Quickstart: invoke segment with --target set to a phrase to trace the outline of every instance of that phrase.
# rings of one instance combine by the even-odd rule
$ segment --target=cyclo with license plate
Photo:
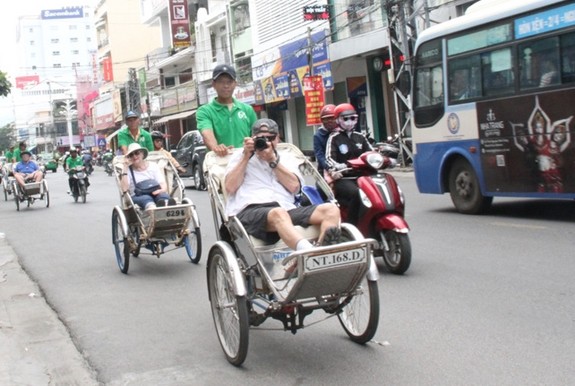
[[[211,152],[206,155],[204,164],[215,227],[218,240],[209,251],[207,267],[208,293],[217,334],[227,360],[234,365],[241,365],[247,356],[250,327],[255,328],[270,318],[280,321],[283,325],[280,329],[294,333],[304,327],[304,319],[314,311],[322,309],[328,317],[337,316],[344,330],[353,341],[362,344],[371,340],[376,332],[379,319],[378,271],[372,255],[372,249],[376,242],[372,239],[367,239],[351,224],[342,224],[342,242],[334,245],[317,247],[303,251],[292,251],[281,241],[270,246],[248,234],[235,216],[227,217],[225,213],[226,194],[223,188],[225,169],[231,155],[222,158]],[[308,189],[320,189],[328,201],[336,202],[330,189],[316,169],[295,145],[280,142],[277,147],[278,154],[283,158],[289,154],[298,161],[300,171]],[[306,228],[297,227],[304,237],[313,243],[319,235],[319,227],[311,226]],[[296,259],[294,271],[286,270],[285,266]]]
[[[136,257],[140,256],[142,246],[148,250],[148,254],[154,255],[159,258],[163,253],[184,247],[191,262],[195,264],[199,263],[201,256],[201,239],[200,222],[195,206],[191,200],[185,196],[185,187],[172,164],[164,154],[152,150],[148,155],[145,161],[158,163],[160,170],[164,173],[170,196],[175,200],[176,205],[160,207],[143,211],[134,203],[129,193],[122,191],[120,181],[123,168],[123,156],[116,156],[113,161],[113,172],[119,189],[121,204],[114,207],[112,214],[112,240],[114,245],[117,263],[122,273],[127,273],[129,268],[130,256]]]

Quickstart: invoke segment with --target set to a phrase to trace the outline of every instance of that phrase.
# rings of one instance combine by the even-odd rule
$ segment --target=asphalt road
[[[397,173],[398,180],[406,196],[413,251],[412,265],[404,277],[388,274],[379,261],[381,314],[379,328],[373,342],[361,347],[349,340],[335,317],[308,327],[295,334],[272,329],[282,326],[272,319],[250,332],[250,347],[246,362],[238,369],[227,363],[219,345],[210,313],[206,283],[206,255],[215,240],[207,192],[186,191],[197,207],[202,224],[204,250],[200,265],[191,264],[182,248],[158,258],[149,255],[132,260],[128,276],[118,271],[111,241],[111,215],[113,206],[120,202],[115,182],[97,166],[87,204],[76,203],[66,194],[67,183],[63,172],[47,175],[52,203],[48,209],[39,202],[18,212],[13,201],[0,201],[0,231],[5,233],[27,272],[35,279],[102,383],[110,385],[208,385],[239,384],[266,385],[383,385],[569,385],[575,383],[575,292],[573,246],[575,205],[572,201],[496,200],[489,216],[466,216],[455,213],[448,196],[419,195],[411,173]],[[326,315],[319,311],[310,316],[309,322],[319,321]]]

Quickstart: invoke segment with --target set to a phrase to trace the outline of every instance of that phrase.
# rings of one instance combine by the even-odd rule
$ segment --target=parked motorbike
[[[365,237],[374,238],[379,242],[379,246],[374,250],[374,256],[382,256],[387,269],[394,274],[403,274],[409,268],[411,261],[411,246],[408,234],[409,227],[404,217],[405,211],[405,201],[404,196],[394,177],[382,170],[396,163],[385,157],[379,152],[371,151],[363,154],[358,158],[346,161],[348,168],[343,170],[344,178],[357,178],[361,203],[358,228]],[[347,208],[342,207],[342,221],[347,221]],[[350,174],[354,177],[345,177]]]
[[[81,198],[83,203],[87,202],[86,201],[87,191],[87,175],[84,166],[77,166],[69,171],[69,175],[72,180],[71,188],[71,192],[70,192],[73,197],[75,202],[78,202],[78,199]]]

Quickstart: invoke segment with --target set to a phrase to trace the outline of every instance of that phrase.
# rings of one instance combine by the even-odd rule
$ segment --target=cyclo
[[[17,211],[19,211],[22,203],[26,202],[28,208],[38,200],[43,200],[45,204],[46,208],[48,208],[50,204],[50,200],[47,181],[43,178],[39,183],[29,179],[25,179],[25,183],[23,187],[17,182],[15,178],[11,178],[11,182],[12,186],[10,190],[14,196]],[[7,192],[5,189],[5,197],[7,197]]]
[[[145,211],[141,210],[133,201],[129,193],[122,191],[120,181],[123,166],[124,156],[116,156],[113,161],[115,177],[120,194],[121,204],[114,207],[112,214],[112,237],[118,266],[122,273],[127,273],[129,268],[130,256],[139,257],[142,246],[149,250],[148,254],[160,257],[163,253],[184,247],[188,256],[192,263],[199,263],[201,256],[201,239],[200,222],[193,202],[185,196],[185,186],[178,176],[177,171],[165,155],[154,151],[148,153],[147,162],[156,162],[165,175],[170,196],[176,200],[177,205],[159,207]]]
[[[226,196],[224,186],[225,168],[231,156],[219,157],[213,151],[206,155],[204,164],[215,227],[218,240],[209,251],[207,266],[208,290],[212,313],[219,341],[228,361],[237,366],[242,364],[247,356],[250,326],[257,327],[270,317],[283,323],[283,330],[295,333],[304,326],[304,319],[315,310],[321,309],[331,316],[337,315],[344,330],[353,341],[362,344],[372,339],[377,329],[379,318],[378,271],[372,255],[372,249],[376,242],[372,239],[367,239],[351,224],[342,224],[342,242],[336,245],[324,246],[297,252],[289,250],[281,240],[273,245],[265,245],[263,241],[250,236],[236,217],[225,215]],[[309,204],[310,198],[321,199],[320,190],[328,200],[335,202],[329,187],[314,167],[297,147],[288,143],[279,143],[276,149],[282,158],[288,153],[296,157],[304,181],[301,205]],[[312,226],[305,228],[297,227],[308,240],[316,241],[319,234],[319,227]],[[288,275],[281,265],[292,259],[297,259],[296,269]]]

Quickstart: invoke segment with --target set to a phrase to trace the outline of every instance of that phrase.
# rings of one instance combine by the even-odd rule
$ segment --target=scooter
[[[104,164],[105,172],[106,172],[108,176],[112,176],[113,172],[112,161],[110,160],[106,160],[105,162],[104,160]]]
[[[77,166],[69,171],[69,175],[73,180],[70,193],[73,197],[75,202],[78,202],[78,199],[81,197],[83,203],[87,202],[86,201],[87,191],[87,177],[85,167],[81,166]]]
[[[411,264],[411,246],[408,234],[409,227],[404,217],[405,211],[405,201],[403,193],[392,175],[382,170],[395,165],[396,161],[391,158],[384,157],[381,153],[374,151],[364,153],[358,158],[346,161],[348,168],[341,171],[345,178],[357,178],[357,182],[361,199],[358,228],[365,237],[374,238],[380,243],[374,251],[374,256],[382,256],[387,269],[394,274],[404,274]],[[342,222],[347,220],[347,208],[341,206]],[[354,177],[345,177],[346,173]]]

